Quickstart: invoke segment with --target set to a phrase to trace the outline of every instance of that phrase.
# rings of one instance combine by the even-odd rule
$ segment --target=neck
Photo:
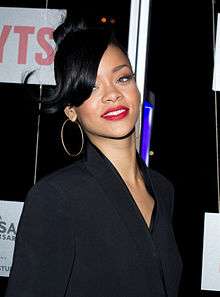
[[[141,176],[136,157],[136,146],[135,133],[126,138],[122,139],[109,139],[103,138],[99,139],[91,137],[89,137],[91,142],[99,148],[102,152],[111,162],[124,180],[131,184],[137,183]]]

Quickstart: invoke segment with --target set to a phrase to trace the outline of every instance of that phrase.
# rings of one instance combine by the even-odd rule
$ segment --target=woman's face
[[[68,117],[71,119],[71,115],[75,114],[83,129],[90,139],[98,141],[99,138],[109,138],[113,139],[122,138],[131,135],[133,131],[139,114],[140,96],[129,61],[125,54],[116,46],[110,45],[104,53],[100,62],[97,73],[96,84],[89,98],[83,102],[83,104],[78,107],[67,107],[65,111]]]

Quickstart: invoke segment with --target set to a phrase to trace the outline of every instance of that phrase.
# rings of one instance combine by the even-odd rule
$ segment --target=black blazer
[[[144,177],[147,189],[155,200],[156,204],[151,230],[147,226],[139,210],[126,185],[113,165],[94,145],[88,142],[86,152],[82,158],[76,161],[71,165],[43,179],[32,188],[27,196],[18,229],[12,268],[5,297],[148,297],[177,296],[178,288],[181,275],[181,261],[176,244],[171,223],[173,207],[173,188],[170,182],[158,173],[147,168],[137,152],[137,157]]]

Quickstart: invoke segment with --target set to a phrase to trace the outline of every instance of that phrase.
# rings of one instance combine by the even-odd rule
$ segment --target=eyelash
[[[135,74],[133,72],[132,74],[126,75],[121,76],[116,82],[119,83],[125,84],[129,82],[131,80],[135,78]],[[93,88],[93,92],[94,91],[98,89],[98,86],[94,86]],[[127,79],[124,81],[122,80]]]
[[[134,77],[135,79],[135,74],[133,73],[129,75],[125,75],[121,77],[117,80],[117,82],[125,84],[129,81],[133,79]],[[126,79],[125,81],[123,80]]]

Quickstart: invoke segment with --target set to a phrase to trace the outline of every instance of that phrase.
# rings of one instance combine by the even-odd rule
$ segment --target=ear
[[[69,119],[73,122],[76,121],[77,117],[77,115],[76,111],[74,107],[66,106],[64,110],[64,112]]]

